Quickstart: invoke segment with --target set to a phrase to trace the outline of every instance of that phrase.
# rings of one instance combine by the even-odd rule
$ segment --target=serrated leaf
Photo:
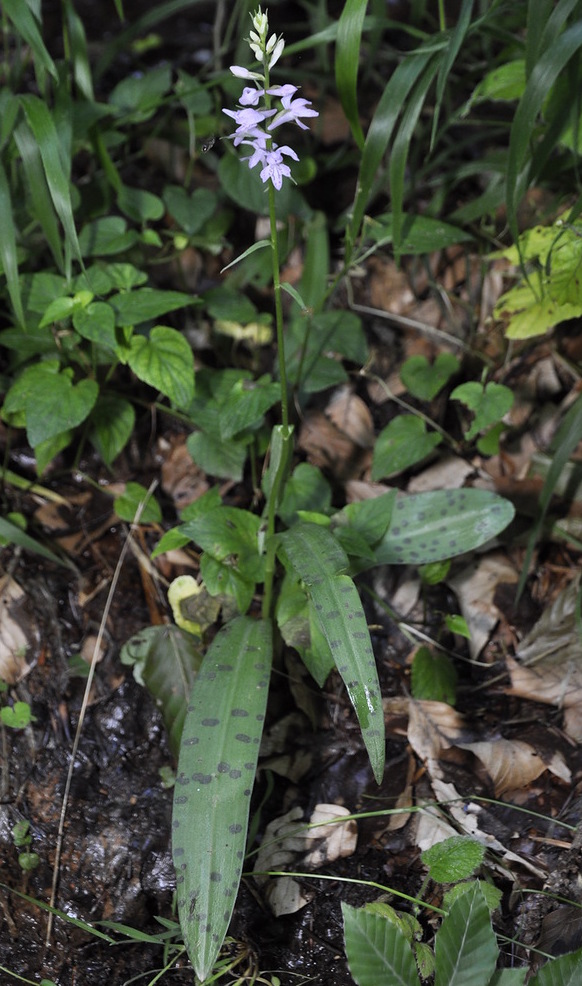
[[[122,664],[132,666],[135,679],[148,689],[161,709],[172,754],[178,756],[187,703],[198,671],[202,662],[202,657],[194,637],[178,627],[167,625],[146,627],[127,641],[123,646],[120,655]]]
[[[419,980],[414,957],[408,941],[398,926],[375,913],[371,913],[365,909],[356,909],[342,902],[345,946],[350,972],[358,986],[417,986]]]
[[[530,982],[530,986],[579,986],[582,969],[582,948],[577,951],[549,960]]]
[[[176,329],[157,325],[151,331],[148,338],[136,335],[132,337],[128,363],[136,376],[166,396],[179,407],[186,407],[194,396],[194,363],[192,351],[186,339]]]
[[[157,500],[143,485],[135,482],[128,482],[123,493],[114,499],[114,509],[119,518],[130,523],[134,522],[137,514],[141,507],[139,518],[139,523],[160,523],[162,518],[161,509]]]
[[[489,911],[478,884],[474,884],[470,890],[455,902],[436,935],[435,946],[436,967],[435,986],[487,986],[495,968],[499,952],[495,935],[491,926]]]
[[[394,508],[391,527],[374,549],[377,564],[409,564],[420,565],[453,557],[476,548],[497,535],[512,521],[515,511],[510,502],[488,491],[475,489],[462,489],[421,493],[397,499]]]
[[[213,435],[200,431],[190,435],[186,441],[187,448],[194,462],[205,472],[214,477],[231,479],[237,482],[242,480],[243,470],[247,457],[247,443],[239,440],[231,440],[222,442]]]
[[[315,524],[299,524],[280,535],[280,542],[293,569],[305,584],[318,616],[321,630],[327,640],[338,671],[342,678],[357,716],[376,780],[380,784],[383,773],[385,758],[385,733],[380,686],[366,619],[358,592],[352,579],[343,573],[348,567],[348,559],[343,550],[329,531]]]
[[[113,295],[109,299],[109,303],[115,311],[117,324],[121,326],[134,326],[147,321],[153,321],[168,313],[192,304],[193,300],[192,296],[182,292],[156,289],[148,287],[142,287],[134,290]]]
[[[481,844],[464,836],[453,836],[432,846],[421,854],[422,861],[429,869],[429,877],[438,883],[454,883],[466,879],[473,874],[483,861],[485,850]]]
[[[88,418],[98,397],[98,385],[95,380],[85,379],[74,384],[69,376],[64,373],[44,375],[44,386],[35,393],[30,395],[26,403],[26,427],[28,439],[33,448],[65,431],[75,428]]]
[[[242,616],[226,625],[216,636],[204,659],[191,693],[183,730],[173,808],[173,855],[177,876],[177,897],[180,922],[188,952],[198,978],[204,981],[211,971],[227,931],[234,906],[243,866],[250,803],[267,700],[272,653],[271,624]]]

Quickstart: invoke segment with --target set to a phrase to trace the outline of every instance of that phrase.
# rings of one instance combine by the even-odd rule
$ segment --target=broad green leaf
[[[73,311],[72,320],[75,330],[84,338],[114,352],[116,351],[118,343],[115,331],[115,313],[110,305],[101,301],[96,301],[83,308],[76,307]]]
[[[400,376],[409,393],[421,400],[431,401],[458,371],[460,366],[458,359],[452,353],[439,353],[432,365],[424,355],[412,356],[404,362],[400,371]]]
[[[148,337],[137,335],[132,336],[128,363],[137,377],[166,396],[178,407],[187,407],[194,395],[194,361],[191,347],[183,335],[173,328],[157,325],[151,331]]]
[[[229,560],[224,561],[204,551],[200,559],[200,574],[208,591],[211,595],[230,596],[236,604],[236,612],[243,614],[248,611],[254,597],[256,588],[256,581],[252,576],[252,572],[246,572],[244,566],[234,567]]]
[[[465,433],[465,439],[469,441],[476,436],[479,432],[484,431],[502,419],[512,407],[514,398],[513,392],[506,386],[490,381],[484,385],[476,381],[469,381],[456,387],[451,393],[451,399],[461,401],[474,415],[474,419],[471,425]]]
[[[479,879],[477,882],[480,888],[488,908],[491,914],[499,907],[503,896],[502,890],[485,880]],[[443,907],[449,910],[452,905],[457,898],[470,889],[471,883],[462,882],[454,885],[444,892],[443,899]]]
[[[221,156],[218,167],[218,176],[222,190],[240,207],[257,215],[268,215],[269,209],[266,187],[260,179],[259,168],[250,169],[245,161],[241,161],[235,153],[226,152]],[[297,187],[287,178],[275,196],[276,217],[285,223],[290,215],[295,215],[308,220],[311,212]],[[291,162],[291,171],[293,174],[293,162]]]
[[[183,729],[173,808],[173,856],[176,869],[178,910],[187,950],[198,978],[203,981],[210,974],[225,937],[234,906],[243,866],[250,802],[267,702],[272,654],[271,624],[242,616],[226,625],[217,635],[205,656],[192,690]]]
[[[210,289],[203,294],[204,305],[209,315],[216,321],[236,321],[243,323],[256,321],[258,316],[257,308],[249,298],[241,291],[234,290],[225,284]],[[265,241],[266,245],[270,245],[270,241]],[[246,378],[241,375],[241,379]]]
[[[364,144],[364,137],[360,121],[357,99],[357,79],[361,38],[368,0],[346,0],[338,23],[336,44],[335,71],[336,86],[345,115],[350,125],[355,142],[361,150]]]
[[[469,878],[483,862],[485,850],[481,844],[470,838],[461,835],[448,838],[432,846],[421,854],[422,863],[429,868],[429,875],[432,880],[441,883],[454,883]]]
[[[524,986],[528,972],[528,968],[514,968],[510,969],[496,970],[490,980],[487,986]]]
[[[45,361],[27,367],[9,390],[4,402],[4,413],[8,414],[24,410],[25,414],[28,439],[33,448],[41,443],[81,424],[90,414],[98,395],[98,384],[93,380],[85,379],[74,385],[69,371],[58,373],[58,364],[54,361]]]
[[[289,528],[297,518],[297,510],[315,510],[322,513],[328,513],[331,507],[332,490],[329,484],[318,468],[304,462],[297,465],[292,474],[285,483],[283,496],[278,508],[278,514]]]
[[[127,122],[141,123],[151,118],[159,107],[163,98],[171,87],[171,68],[167,65],[161,65],[142,73],[133,73],[116,85],[109,98],[109,103],[121,113]]]
[[[500,533],[512,521],[515,511],[513,505],[508,501],[488,491],[475,489],[461,489],[421,493],[403,497],[396,500],[390,528],[375,547],[376,564],[406,564],[421,565],[454,557],[477,548]]]
[[[28,439],[33,448],[42,442],[57,435],[63,431],[73,429],[86,420],[94,406],[98,396],[98,385],[95,380],[85,379],[75,384],[64,374],[46,377],[47,388],[39,391],[27,401],[26,414],[26,427]]]
[[[80,248],[83,256],[105,256],[114,255],[126,251],[138,241],[138,233],[134,230],[128,230],[126,221],[121,216],[108,216],[93,221],[84,225],[79,235]]]
[[[236,558],[241,572],[247,579],[257,581],[262,578],[263,566],[263,557],[259,553],[258,536],[262,518],[246,510],[221,505],[181,524],[180,531],[191,538],[200,548],[219,561],[227,563],[234,571]]]
[[[165,314],[192,304],[194,298],[190,295],[182,292],[144,287],[110,296],[109,301],[116,313],[117,324],[121,326],[134,326],[146,321],[153,321]]]
[[[463,242],[469,241],[474,238],[470,234],[458,227],[436,218],[408,213],[403,213],[400,234],[400,253],[406,255],[424,255]],[[366,239],[371,238],[376,244],[387,245],[393,242],[394,236],[394,216],[390,214],[385,214],[368,221],[366,227]]]
[[[149,221],[159,220],[164,215],[164,204],[158,196],[144,189],[122,185],[118,191],[117,202],[120,211],[136,222],[144,224]]]
[[[366,619],[358,592],[352,579],[343,573],[349,568],[347,556],[329,531],[317,525],[300,523],[279,536],[286,556],[293,569],[305,584],[318,616],[321,629],[328,643],[338,671],[342,678],[357,716],[376,781],[380,783],[383,775],[385,752],[385,735],[380,686]]]
[[[119,518],[130,523],[135,522],[139,511],[139,523],[160,523],[162,518],[160,506],[155,497],[141,484],[134,482],[128,482],[123,493],[114,499],[114,509]]]
[[[123,397],[113,394],[99,395],[91,416],[91,425],[89,433],[89,439],[107,466],[111,465],[130,439],[135,423],[135,412],[133,406]]]
[[[222,439],[227,440],[248,429],[254,429],[263,421],[265,413],[280,400],[281,389],[279,384],[272,381],[270,376],[267,374],[255,381],[241,381],[235,384],[230,394],[221,406],[219,419],[220,431]]]
[[[200,431],[190,435],[187,440],[187,448],[194,462],[207,474],[213,477],[231,479],[237,482],[242,480],[244,467],[247,457],[247,442],[231,440],[222,442],[213,435]]]
[[[182,186],[171,186],[164,187],[163,194],[163,199],[170,214],[184,231],[189,235],[198,233],[217,208],[217,199],[215,194],[207,188],[197,188],[190,196]]]
[[[132,637],[123,645],[120,656],[122,664],[132,666],[134,676],[139,683],[148,689],[161,709],[172,754],[178,756],[186,708],[202,658],[194,637],[174,625],[146,627]]]
[[[398,474],[427,457],[442,441],[441,435],[435,431],[428,433],[424,419],[415,415],[401,414],[394,418],[378,435],[373,451],[372,480],[377,481]]]
[[[14,729],[24,729],[29,725],[33,718],[29,703],[21,701],[16,701],[13,705],[0,708],[0,718],[3,724],[8,727]]]
[[[71,445],[74,437],[74,430],[66,430],[50,438],[39,443],[34,449],[37,470],[38,476],[42,475],[49,464],[61,451]]]
[[[582,972],[582,948],[577,951],[549,960],[535,976],[530,981],[530,986],[578,986]]]
[[[446,654],[438,652],[434,653],[427,647],[423,646],[419,648],[413,659],[411,673],[411,692],[413,698],[444,702],[452,706],[455,706],[457,676],[455,667],[451,659]]]
[[[517,101],[523,94],[526,84],[526,74],[525,59],[516,59],[497,66],[486,74],[476,87],[470,99],[471,105],[484,101]]]
[[[385,535],[389,528],[396,499],[396,490],[390,490],[380,496],[346,505],[339,514],[335,515],[334,520],[339,526],[346,523],[370,545],[375,544]]]
[[[356,909],[342,902],[345,946],[350,972],[358,986],[418,986],[419,980],[414,957],[408,941],[398,926],[377,913],[372,913],[365,909]]]
[[[494,971],[499,952],[495,935],[492,929],[489,911],[478,884],[474,884],[469,891],[455,901],[437,933],[435,943],[436,970],[435,977],[435,986],[487,986]]]

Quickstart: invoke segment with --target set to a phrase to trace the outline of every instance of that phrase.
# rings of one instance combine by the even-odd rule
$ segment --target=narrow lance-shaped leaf
[[[10,298],[17,321],[21,327],[25,329],[25,322],[18,276],[18,268],[16,231],[13,220],[13,214],[9,183],[3,166],[0,160],[0,214],[2,218],[2,228],[0,234],[0,256]]]
[[[299,524],[279,536],[290,565],[306,585],[338,670],[346,686],[350,699],[356,712],[375,778],[379,784],[383,775],[385,756],[385,729],[379,681],[366,619],[356,586],[350,577],[343,573],[348,567],[348,557],[330,532],[315,524]]]
[[[183,729],[173,808],[173,856],[177,874],[178,910],[186,947],[198,978],[203,981],[211,971],[228,929],[242,872],[250,803],[267,700],[272,654],[272,629],[270,623],[243,616],[226,625],[217,635],[204,658],[190,697]]]

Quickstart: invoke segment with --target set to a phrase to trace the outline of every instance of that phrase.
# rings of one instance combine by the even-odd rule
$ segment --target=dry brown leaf
[[[24,677],[31,668],[25,657],[31,645],[38,640],[38,629],[28,610],[26,593],[11,576],[5,575],[0,578],[0,678],[9,685],[14,685]]]
[[[338,429],[322,412],[315,411],[306,416],[301,427],[298,440],[298,447],[306,453],[308,461],[316,467],[331,470],[338,479],[345,479],[359,477],[365,467],[366,460],[371,458],[371,452],[360,447],[343,432]]]
[[[571,773],[566,764],[561,753],[555,752],[548,762],[528,743],[518,740],[509,740],[501,738],[491,741],[485,741],[459,745],[462,749],[471,751],[483,764],[494,784],[496,796],[500,796],[510,790],[525,788],[547,770],[568,783],[571,779]]]
[[[292,877],[270,878],[263,874],[267,871],[279,871],[290,865],[294,869],[307,867],[314,868],[352,854],[355,850],[357,842],[357,828],[355,820],[337,821],[350,813],[346,807],[330,804],[316,805],[308,823],[317,826],[309,830],[301,821],[304,812],[297,806],[270,823],[266,828],[262,844],[257,854],[254,870],[257,883],[264,888],[265,895],[273,912],[277,916],[296,912],[313,898],[313,894],[302,889]]]
[[[447,580],[457,597],[462,615],[465,619],[470,631],[469,645],[472,658],[476,659],[487,642],[492,632],[502,615],[493,601],[496,590],[500,583],[517,583],[518,574],[514,566],[503,552],[497,551],[478,558],[468,566]]]
[[[429,466],[411,479],[407,487],[408,493],[415,493],[445,489],[460,488],[464,486],[467,479],[474,471],[474,467],[464,459],[454,455],[443,456],[437,463]]]
[[[579,591],[580,575],[544,610],[541,617],[521,643],[516,653],[516,659],[509,657],[507,663],[511,678],[510,694],[559,707],[564,709],[564,727],[568,735],[577,742],[582,741],[582,644],[576,621],[576,604]]]
[[[411,700],[409,702],[409,714],[408,737],[409,742],[418,757],[424,762],[437,759],[444,750],[459,744],[465,731],[465,726],[462,716],[453,708],[446,703],[426,700]]]
[[[362,448],[372,448],[374,443],[374,427],[372,417],[367,406],[361,398],[354,394],[347,385],[336,390],[332,396],[325,410],[326,415],[336,427],[351,439],[354,443]]]

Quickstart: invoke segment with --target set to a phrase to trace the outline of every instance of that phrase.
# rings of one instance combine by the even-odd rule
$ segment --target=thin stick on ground
[[[72,746],[70,762],[65,785],[59,820],[51,889],[51,894],[49,903],[51,908],[55,908],[58,887],[60,862],[64,838],[64,828],[75,763],[92,685],[107,621],[121,571],[132,540],[134,527],[139,523],[140,518],[147,503],[153,494],[158,483],[154,479],[148,489],[147,494],[139,504],[127,537],[122,548],[113,576],[101,620],[92,655],[77,726]],[[50,947],[54,915],[49,911],[45,944],[45,948]]]

